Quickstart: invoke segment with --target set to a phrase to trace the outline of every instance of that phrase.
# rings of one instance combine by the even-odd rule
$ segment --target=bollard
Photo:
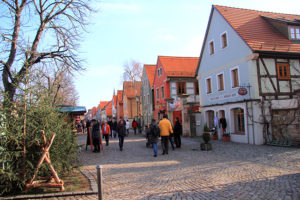
[[[98,200],[103,200],[102,195],[102,166],[98,165],[97,166],[97,177],[98,193]]]

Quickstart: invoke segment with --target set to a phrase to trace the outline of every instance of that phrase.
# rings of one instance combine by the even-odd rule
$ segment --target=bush
[[[72,166],[72,162],[76,161],[77,147],[75,140],[75,136],[72,132],[71,125],[64,120],[66,116],[58,112],[56,108],[49,106],[50,104],[45,100],[43,101],[39,101],[34,104],[28,105],[26,110],[24,110],[24,102],[15,103],[6,101],[0,108],[1,123],[0,130],[1,137],[0,150],[1,159],[0,162],[0,195],[19,193],[24,190],[26,183],[32,178],[35,169],[42,155],[41,143],[43,142],[41,133],[41,129],[45,131],[46,139],[47,141],[54,132],[56,136],[50,149],[50,156],[52,165],[60,177],[65,172],[69,171]],[[49,176],[51,173],[44,162],[39,170],[37,179],[41,176]],[[25,113],[26,115],[26,120],[25,139],[24,136],[24,125]],[[23,151],[25,145],[26,152],[25,157]],[[2,167],[3,163],[7,163],[3,169]]]

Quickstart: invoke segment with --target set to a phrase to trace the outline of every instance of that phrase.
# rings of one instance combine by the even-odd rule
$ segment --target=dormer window
[[[160,77],[162,75],[162,71],[161,70],[163,69],[159,68],[157,69],[158,77]]]
[[[290,38],[293,40],[300,40],[300,27],[297,27],[293,26],[291,27],[290,28]]]

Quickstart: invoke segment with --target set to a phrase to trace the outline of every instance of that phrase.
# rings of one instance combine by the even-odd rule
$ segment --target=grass
[[[64,181],[64,185],[65,191],[63,192],[72,192],[85,191],[89,191],[91,190],[89,181],[79,170],[79,169],[74,168],[71,172],[59,178]],[[26,194],[41,194],[52,193],[61,192],[59,188],[49,188],[45,187],[41,188],[30,188]]]

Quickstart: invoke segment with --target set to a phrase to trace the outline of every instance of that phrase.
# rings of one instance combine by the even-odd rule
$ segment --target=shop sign
[[[240,89],[239,87],[238,94],[241,95],[242,95],[242,96],[247,94],[247,89],[242,87]]]

